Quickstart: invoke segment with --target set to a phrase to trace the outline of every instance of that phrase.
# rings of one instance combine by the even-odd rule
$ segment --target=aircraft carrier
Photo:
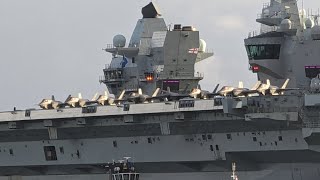
[[[54,98],[44,99],[39,103],[40,109],[15,110],[0,113],[0,179],[23,180],[45,179],[92,180],[112,179],[127,180],[132,176],[106,176],[106,166],[126,157],[130,157],[141,180],[231,180],[231,164],[236,163],[238,179],[255,180],[318,180],[320,176],[320,38],[319,13],[309,13],[298,9],[297,0],[273,0],[264,6],[256,21],[262,24],[260,33],[250,33],[245,43],[249,61],[250,71],[257,74],[257,82],[251,89],[245,88],[240,81],[238,87],[213,85],[213,89],[207,91],[200,88],[199,81],[204,78],[203,74],[195,72],[195,64],[214,55],[206,50],[206,42],[200,38],[199,31],[192,26],[176,24],[172,28],[166,24],[157,6],[153,2],[142,8],[142,18],[138,20],[129,43],[123,35],[114,36],[113,43],[104,50],[112,55],[112,61],[103,70],[103,75],[99,80],[108,87],[101,95],[97,94],[91,99],[83,99],[81,95],[68,97],[65,101],[58,101]]]

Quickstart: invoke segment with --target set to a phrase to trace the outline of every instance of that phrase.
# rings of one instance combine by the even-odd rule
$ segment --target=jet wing
[[[277,88],[276,93],[280,93],[279,94],[284,92],[289,91],[299,90],[299,88],[288,88],[284,89],[278,89]]]
[[[216,96],[221,96],[221,94],[219,93],[208,93],[203,96],[207,96],[207,98],[214,98]]]
[[[83,107],[94,104],[97,104],[98,102],[94,100],[95,101],[91,100],[92,101],[88,100],[80,100],[79,103],[80,107]]]
[[[259,93],[259,91],[255,90],[245,90],[240,93],[244,96],[247,96],[251,94]]]

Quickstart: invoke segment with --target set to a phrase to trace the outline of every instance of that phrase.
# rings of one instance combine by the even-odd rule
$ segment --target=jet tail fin
[[[217,84],[213,91],[213,93],[216,93],[220,85],[221,84]]]
[[[156,97],[158,94],[160,90],[160,88],[157,88],[153,94],[152,97]]]
[[[286,89],[287,86],[290,80],[291,79],[287,79],[281,88],[282,89]]]
[[[242,81],[239,81],[238,89],[239,88],[244,88],[244,85]]]
[[[70,95],[66,98],[65,103],[69,101],[72,96]]]
[[[140,87],[138,90],[138,94],[141,95],[142,95],[142,89]]]
[[[271,83],[269,79],[265,80],[267,81],[267,85],[270,86],[271,86]]]
[[[53,94],[51,99],[54,101],[55,101],[55,98]]]
[[[118,98],[118,100],[122,100],[126,91],[124,89]]]
[[[80,93],[78,93],[78,98],[81,99],[82,99],[82,94]]]
[[[92,100],[93,101],[97,100],[98,94],[97,92],[93,97]]]
[[[258,81],[252,88],[251,90],[257,90],[261,84],[261,81]]]

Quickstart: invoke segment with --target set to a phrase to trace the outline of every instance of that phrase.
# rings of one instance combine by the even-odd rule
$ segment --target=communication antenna
[[[318,12],[316,13],[314,14],[316,15],[313,15],[314,20],[314,24],[317,25],[319,25],[320,9],[320,8],[318,8]]]

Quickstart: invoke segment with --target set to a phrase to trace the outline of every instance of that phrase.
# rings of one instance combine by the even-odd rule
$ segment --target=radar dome
[[[125,47],[126,42],[126,38],[122,35],[119,34],[119,35],[114,36],[113,41],[114,48],[115,47]]]
[[[308,18],[305,22],[306,29],[307,27],[308,29],[313,27],[314,23],[312,19]]]
[[[281,30],[287,30],[291,29],[292,22],[288,19],[284,19],[283,21],[282,19],[280,26]]]
[[[205,52],[206,50],[206,42],[202,39],[200,39],[199,42],[199,52]]]
[[[317,26],[312,27],[311,32],[311,36],[313,40],[320,40],[320,26],[319,25],[315,25]]]

